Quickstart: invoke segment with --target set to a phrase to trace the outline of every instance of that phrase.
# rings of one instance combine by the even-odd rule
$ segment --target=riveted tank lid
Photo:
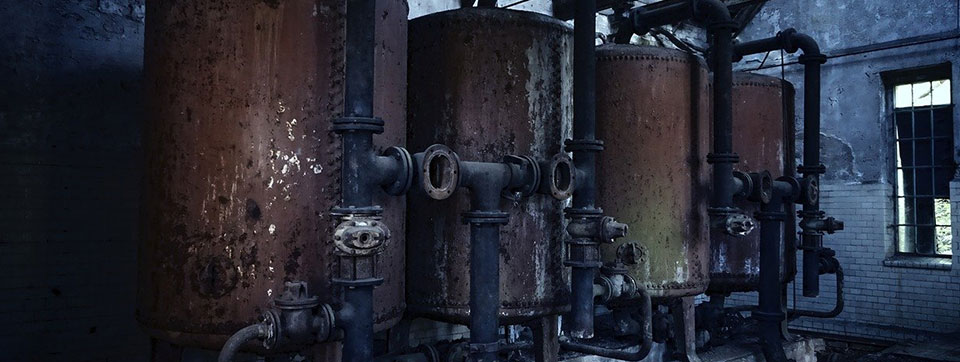
[[[518,25],[531,24],[535,24],[539,26],[545,26],[556,27],[566,32],[572,32],[572,27],[565,22],[550,16],[535,12],[498,8],[465,7],[426,15],[410,20],[410,26],[431,26],[435,23],[460,22],[481,22],[487,26],[491,24],[513,24]]]
[[[706,63],[703,58],[698,55],[675,49],[655,46],[649,46],[629,44],[622,44],[608,43],[597,47],[596,54],[598,61],[614,61],[637,60],[653,60],[687,62],[696,61],[702,66],[706,67]]]

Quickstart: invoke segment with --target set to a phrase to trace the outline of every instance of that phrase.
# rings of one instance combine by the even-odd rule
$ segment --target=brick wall
[[[841,315],[833,319],[801,318],[790,325],[798,329],[880,339],[923,339],[932,332],[946,332],[960,329],[960,257],[954,256],[950,270],[934,269],[927,267],[897,267],[885,265],[884,261],[891,257],[895,248],[894,229],[888,226],[895,221],[893,187],[885,183],[833,183],[822,185],[822,207],[828,214],[844,221],[846,230],[825,237],[824,245],[835,249],[845,271],[845,308]],[[835,302],[835,283],[832,275],[821,276],[821,294],[819,298],[803,298],[801,291],[802,276],[798,274],[796,284],[798,307],[805,309],[830,310]],[[958,254],[957,237],[960,233],[960,181],[952,181],[951,188],[954,232],[954,254]],[[756,304],[756,293],[735,295],[730,299],[733,304]],[[793,304],[793,291],[791,287],[788,292],[789,303]]]
[[[144,361],[150,346],[134,320],[139,172],[140,97],[143,37],[143,0],[35,0],[0,2],[0,99],[0,271],[0,325],[0,361]]]

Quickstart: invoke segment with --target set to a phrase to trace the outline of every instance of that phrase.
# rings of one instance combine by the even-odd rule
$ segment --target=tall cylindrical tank
[[[461,160],[499,162],[508,154],[526,155],[545,161],[561,150],[562,141],[570,135],[572,108],[571,29],[559,20],[534,13],[500,9],[464,8],[410,20],[409,99],[408,119],[415,120],[408,130],[408,145],[413,150],[421,150],[434,143],[446,144],[459,154]],[[508,224],[501,228],[500,255],[501,323],[515,323],[538,316],[559,313],[568,308],[567,280],[563,252],[564,221],[562,215],[563,203],[544,195],[534,195],[517,203],[502,198],[502,206],[511,216]],[[469,319],[469,227],[461,222],[461,213],[470,210],[469,192],[464,190],[443,201],[434,201],[422,196],[409,196],[408,245],[407,294],[408,310],[413,314],[456,323],[467,323]]]
[[[598,137],[604,141],[606,149],[599,161],[599,203],[608,214],[629,225],[629,235],[611,244],[600,245],[604,262],[617,260],[618,249],[633,242],[639,252],[622,254],[636,256],[623,259],[629,274],[655,298],[667,298],[697,295],[707,288],[709,267],[709,227],[707,211],[710,184],[709,167],[705,158],[710,149],[711,112],[708,71],[702,58],[679,51],[657,47],[610,44],[597,48],[597,113]]]
[[[139,266],[138,319],[151,336],[180,345],[219,349],[228,336],[256,320],[282,288],[284,281],[305,280],[323,302],[336,303],[338,289],[329,283],[335,262],[332,233],[335,222],[328,212],[339,200],[339,138],[328,129],[332,118],[343,112],[345,0],[282,0],[247,2],[227,0],[147,1],[148,19],[145,32],[145,78],[147,101],[144,143],[146,158],[142,204],[142,229]],[[401,145],[405,140],[406,27],[407,7],[403,0],[378,1],[375,95],[374,113],[386,120],[386,131],[376,138],[379,146]],[[384,196],[378,200],[384,207],[384,220],[395,233],[381,259],[384,283],[375,289],[376,329],[385,329],[401,317],[404,307],[404,199]]]
[[[745,73],[735,73],[733,87],[733,122],[734,150],[740,157],[740,162],[734,166],[736,170],[747,172],[769,171],[774,179],[781,176],[795,174],[794,147],[794,124],[793,109],[794,89],[790,83],[774,77]],[[759,278],[759,254],[760,236],[759,229],[744,237],[735,237],[713,230],[711,234],[711,269],[709,291],[718,293],[741,292],[757,290]],[[788,209],[781,248],[782,260],[780,274],[782,282],[791,281],[796,273],[795,213]],[[735,205],[750,216],[759,210],[759,204],[740,199]]]

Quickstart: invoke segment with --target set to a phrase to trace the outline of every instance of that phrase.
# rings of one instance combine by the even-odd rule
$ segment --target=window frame
[[[918,109],[929,110],[947,108],[951,118],[951,135],[935,135],[932,127],[929,139],[932,145],[935,139],[950,139],[954,149],[950,155],[956,152],[956,145],[955,134],[957,133],[955,111],[956,104],[953,91],[955,86],[952,76],[952,64],[948,62],[933,65],[890,71],[881,73],[887,100],[885,109],[890,137],[889,149],[892,155],[890,159],[892,174],[890,179],[893,190],[893,215],[894,221],[890,226],[893,231],[893,257],[911,257],[941,259],[952,259],[954,237],[951,232],[950,254],[938,254],[934,245],[934,254],[917,253],[916,245],[911,246],[912,251],[902,251],[905,241],[901,239],[900,232],[903,227],[917,227],[916,219],[913,224],[905,223],[900,218],[900,210],[899,203],[900,199],[915,199],[929,195],[910,195],[905,192],[902,197],[899,192],[899,171],[909,169],[929,168],[933,170],[931,178],[935,185],[935,178],[936,170],[945,167],[936,165],[932,154],[930,166],[918,166],[914,164],[910,166],[897,165],[897,160],[900,156],[899,151],[899,141],[909,140],[914,146],[918,138],[914,133],[903,139],[898,138],[897,112],[914,112]],[[935,105],[905,108],[896,108],[895,88],[900,85],[934,81],[943,79],[950,80],[950,103],[945,105]],[[960,169],[960,165],[954,160],[953,171]],[[934,189],[930,198],[940,198]],[[948,202],[952,201],[948,189],[946,197]],[[914,189],[916,189],[916,173],[914,172]],[[934,220],[934,234],[938,226]],[[954,212],[951,208],[951,225]],[[916,152],[913,159],[916,160]],[[933,119],[931,114],[931,124]]]

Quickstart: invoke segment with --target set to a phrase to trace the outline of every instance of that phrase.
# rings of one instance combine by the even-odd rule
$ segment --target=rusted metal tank
[[[408,145],[411,150],[421,150],[434,143],[446,144],[459,154],[461,160],[501,162],[506,155],[528,155],[545,161],[560,151],[562,140],[569,138],[572,119],[572,30],[560,21],[540,14],[501,9],[462,8],[410,20],[408,118],[415,121],[408,130]],[[503,209],[510,213],[510,223],[501,228],[501,322],[513,324],[542,315],[555,314],[568,309],[567,272],[563,264],[563,203],[543,195],[535,195],[518,203],[502,199]],[[409,196],[408,238],[407,299],[408,311],[415,315],[456,323],[467,323],[469,319],[469,227],[461,222],[461,213],[470,209],[469,192],[460,191],[447,200],[434,201],[422,196]]]
[[[735,73],[733,87],[733,122],[734,150],[740,157],[740,162],[734,166],[736,170],[747,172],[769,171],[773,178],[795,174],[794,147],[794,120],[793,111],[794,89],[790,83],[774,77],[745,73]],[[759,256],[760,234],[758,229],[745,237],[735,237],[713,230],[711,234],[711,268],[709,292],[714,293],[744,292],[757,290],[759,278]],[[785,243],[781,245],[782,260],[780,273],[782,281],[787,282],[792,280],[796,272],[796,214],[788,208],[784,234]],[[740,199],[735,205],[750,216],[759,210],[759,204]]]
[[[148,22],[145,37],[145,73],[147,100],[144,146],[146,157],[143,194],[137,317],[151,336],[183,346],[219,348],[229,335],[254,322],[288,280],[305,280],[324,302],[336,303],[338,290],[329,283],[335,260],[332,233],[335,223],[328,212],[339,201],[339,139],[329,129],[330,119],[342,113],[344,66],[345,1],[326,0],[308,1],[282,0],[248,2],[227,0],[147,1]],[[375,114],[387,120],[385,133],[375,138],[381,146],[403,145],[405,138],[406,29],[407,5],[403,0],[378,1]],[[382,196],[385,221],[395,232],[381,263],[385,282],[375,290],[376,329],[385,329],[400,318],[404,308],[404,198]]]
[[[679,51],[657,47],[611,44],[597,48],[597,113],[598,137],[604,141],[606,149],[599,162],[599,203],[608,214],[629,225],[630,234],[614,243],[601,245],[602,260],[609,263],[617,259],[617,250],[633,242],[639,252],[623,253],[635,256],[623,259],[629,274],[655,298],[667,298],[697,295],[706,289],[709,278],[709,238],[707,210],[710,168],[705,158],[710,149],[710,135],[711,115],[708,71],[702,58]]]

